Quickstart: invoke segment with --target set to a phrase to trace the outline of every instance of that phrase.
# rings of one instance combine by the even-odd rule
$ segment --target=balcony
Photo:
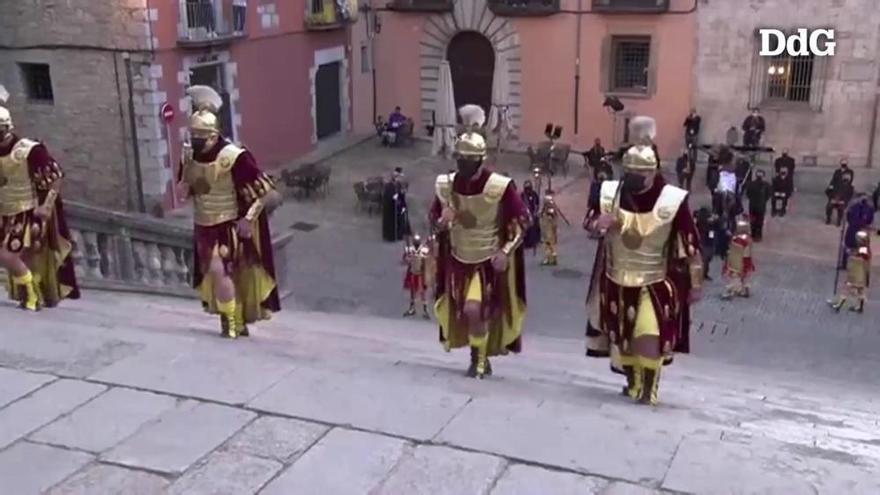
[[[663,13],[669,11],[670,4],[670,0],[592,0],[592,5],[593,11],[610,14],[652,14]]]
[[[311,7],[306,13],[305,20],[305,26],[307,30],[314,31],[324,31],[344,28],[347,22],[353,20],[357,10],[357,6],[356,2],[348,1],[342,2],[344,8],[341,12],[336,0],[310,0],[306,3]]]
[[[186,47],[202,47],[227,44],[235,40],[246,37],[245,26],[245,18],[246,8],[233,6],[228,2],[217,0],[187,0],[181,3],[181,13],[182,21],[179,28],[178,45]]]
[[[386,6],[390,10],[401,12],[418,12],[441,13],[452,12],[454,5],[453,0],[393,0]]]
[[[559,0],[489,0],[489,8],[495,15],[506,17],[539,17],[552,15],[559,12],[560,8],[560,4]]]

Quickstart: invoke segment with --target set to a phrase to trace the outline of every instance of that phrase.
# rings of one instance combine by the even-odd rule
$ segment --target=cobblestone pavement
[[[216,337],[216,319],[203,315],[194,301],[89,291],[88,298],[37,314],[26,314],[0,302],[4,325],[0,340],[0,486],[9,494],[315,494],[605,494],[869,494],[878,493],[880,461],[879,405],[869,388],[840,387],[828,380],[761,373],[684,355],[664,373],[661,407],[652,409],[632,404],[619,395],[619,379],[608,372],[606,362],[585,359],[572,340],[533,335],[524,354],[494,360],[495,376],[483,381],[463,378],[464,352],[442,353],[433,324],[367,316],[287,311],[253,329],[253,338],[230,341]]]
[[[845,381],[873,381],[876,360],[880,358],[880,331],[872,315],[880,305],[873,294],[866,315],[833,314],[825,303],[833,291],[834,276],[833,265],[840,230],[823,224],[824,196],[799,193],[787,218],[767,220],[765,242],[755,247],[757,268],[752,299],[724,302],[718,299],[723,287],[718,259],[711,268],[715,280],[707,286],[705,300],[695,308],[695,353],[761,369],[769,368],[836,378]],[[368,142],[328,160],[333,170],[333,187],[326,199],[299,202],[290,200],[273,218],[276,229],[286,229],[300,221],[317,227],[309,232],[298,231],[290,248],[294,266],[290,281],[294,296],[287,303],[301,309],[399,317],[405,308],[407,296],[402,289],[403,270],[398,264],[401,246],[380,241],[380,218],[356,213],[351,184],[365,177],[389,172],[396,166],[403,166],[411,183],[412,222],[422,226],[435,175],[454,165],[427,155],[426,144],[403,150],[386,150]],[[573,166],[568,180],[557,180],[558,202],[573,225],[561,227],[560,266],[553,268],[540,267],[540,256],[527,255],[529,309],[527,325],[528,333],[575,339],[582,338],[585,321],[582,309],[596,246],[579,227],[586,203],[587,178],[579,166]],[[528,167],[522,156],[510,156],[498,162],[519,182],[526,177]],[[692,209],[708,203],[708,195],[700,184],[691,199]]]

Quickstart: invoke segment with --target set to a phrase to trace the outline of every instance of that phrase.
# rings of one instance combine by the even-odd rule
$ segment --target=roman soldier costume
[[[13,122],[9,110],[3,107],[10,94],[0,85],[0,249],[8,275],[7,286],[10,296],[23,309],[35,311],[45,307],[55,307],[62,299],[78,299],[80,295],[71,258],[72,246],[71,238],[66,222],[60,188],[64,174],[62,169],[49,153],[44,144],[30,139],[20,138],[13,133]]]
[[[429,264],[430,264],[430,250],[428,246],[423,244],[420,235],[415,235],[412,240],[412,244],[405,247],[403,257],[403,262],[407,268],[404,280],[404,289],[409,291],[410,297],[410,302],[408,310],[404,314],[404,316],[411,316],[415,315],[416,311],[415,307],[417,298],[421,302],[424,319],[429,319],[426,298],[426,294]]]
[[[440,339],[446,350],[468,346],[471,350],[471,364],[467,375],[480,378],[492,374],[488,357],[520,351],[522,330],[526,309],[522,240],[529,221],[529,213],[510,178],[487,170],[483,165],[487,152],[486,140],[478,131],[485,120],[485,112],[477,105],[466,105],[459,110],[467,130],[456,138],[454,152],[458,165],[458,172],[438,176],[429,219],[436,230],[438,243],[435,312],[440,328]]]
[[[750,223],[742,218],[736,221],[735,234],[731,241],[723,270],[724,276],[730,280],[722,295],[722,299],[730,299],[734,297],[750,297],[750,289],[748,281],[755,270],[752,254],[753,241],[750,233]]]
[[[192,144],[185,144],[179,178],[184,190],[192,197],[194,205],[194,270],[193,283],[207,312],[221,315],[221,335],[228,338],[250,335],[247,324],[268,318],[280,309],[267,214],[277,197],[273,180],[259,169],[251,152],[223,138],[217,113],[222,105],[222,99],[211,87],[193,86],[187,90],[196,108],[189,121]]]
[[[646,117],[636,117],[631,123],[630,134],[636,137],[636,144],[628,149],[623,157],[624,181],[604,181],[601,189],[599,214],[589,219],[587,227],[601,236],[588,295],[587,356],[612,357],[612,370],[624,374],[628,381],[622,393],[640,402],[653,405],[657,403],[661,367],[672,362],[673,352],[689,352],[690,303],[698,297],[703,278],[700,238],[687,204],[688,191],[667,184],[659,172],[659,163],[651,145],[655,132],[654,120]]]
[[[853,299],[850,303],[850,310],[856,312],[863,313],[868,289],[870,282],[870,270],[871,262],[870,235],[866,230],[861,230],[856,235],[856,248],[851,251],[848,258],[846,279],[840,295],[828,302],[835,311],[839,312],[849,299]]]
[[[558,219],[559,213],[554,200],[552,194],[546,194],[540,213],[540,225],[545,254],[542,264],[549,266],[554,266],[558,264]]]

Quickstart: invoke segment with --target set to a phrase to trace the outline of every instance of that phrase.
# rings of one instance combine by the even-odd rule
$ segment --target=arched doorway
[[[463,31],[454,35],[450,41],[447,50],[447,56],[450,66],[456,104],[457,109],[466,104],[476,104],[481,106],[488,115],[491,106],[492,90],[495,56],[492,44],[483,34],[475,31]]]

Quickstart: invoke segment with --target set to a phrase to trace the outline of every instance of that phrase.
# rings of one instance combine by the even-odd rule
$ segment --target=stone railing
[[[72,254],[79,283],[84,288],[152,293],[185,297],[197,297],[191,286],[193,268],[193,247],[192,228],[173,224],[144,216],[109,211],[72,202],[66,202],[65,211],[75,247]],[[288,265],[286,252],[293,234],[289,232],[272,238],[280,296],[287,296],[286,285]]]

